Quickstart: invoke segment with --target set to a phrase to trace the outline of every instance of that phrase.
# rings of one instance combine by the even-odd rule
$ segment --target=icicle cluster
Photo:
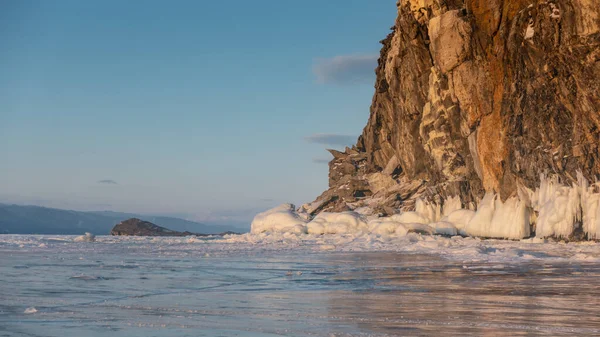
[[[476,211],[463,209],[460,197],[449,197],[441,205],[417,199],[414,212],[405,212],[388,217],[367,217],[357,212],[321,213],[311,220],[306,214],[298,214],[292,205],[287,204],[258,215],[252,223],[252,233],[275,232],[292,232],[298,234],[335,234],[368,233],[380,235],[405,235],[410,231],[427,234],[456,235],[517,240],[529,237],[534,227],[537,238],[568,238],[580,224],[589,239],[600,239],[600,199],[599,184],[590,185],[580,172],[577,173],[578,183],[571,186],[562,185],[556,177],[540,176],[540,187],[533,191],[523,187],[519,187],[517,195],[503,202],[497,194],[488,192],[479,203]]]

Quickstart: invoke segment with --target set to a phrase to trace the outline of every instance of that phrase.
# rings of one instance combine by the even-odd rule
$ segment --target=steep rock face
[[[330,188],[312,203],[302,206],[311,215],[323,211],[339,211],[367,206],[380,214],[391,214],[400,210],[411,210],[417,197],[439,202],[450,196],[460,196],[463,206],[472,208],[486,191],[495,191],[504,199],[516,195],[520,186],[534,189],[539,183],[540,173],[556,174],[566,185],[576,181],[576,171],[580,170],[588,180],[594,181],[600,173],[600,0],[525,1],[519,0],[401,0],[397,2],[398,16],[392,32],[384,39],[376,74],[375,93],[368,122],[356,145],[341,152],[331,151],[335,158],[330,162]]]

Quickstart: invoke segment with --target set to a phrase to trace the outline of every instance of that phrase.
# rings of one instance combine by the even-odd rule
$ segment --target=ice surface
[[[404,336],[443,335],[466,336],[548,336],[564,335],[591,336],[600,335],[600,245],[591,242],[566,244],[535,238],[519,241],[483,240],[471,238],[431,236],[408,233],[403,236],[368,234],[313,235],[274,232],[227,236],[223,238],[166,238],[97,236],[96,243],[74,242],[74,236],[36,236],[0,235],[0,336],[243,336]],[[25,310],[34,307],[38,312],[26,315]]]

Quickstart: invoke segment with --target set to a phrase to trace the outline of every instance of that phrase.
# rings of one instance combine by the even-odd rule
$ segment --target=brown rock
[[[321,211],[368,206],[385,213],[412,207],[416,197],[433,199],[459,195],[464,205],[476,202],[487,191],[496,191],[504,199],[517,193],[518,186],[536,188],[540,173],[559,175],[564,183],[571,184],[579,169],[590,182],[600,176],[600,2],[595,0],[536,1],[512,0],[399,0],[398,16],[392,32],[384,40],[376,72],[375,92],[367,125],[352,151],[332,152],[334,159],[330,164],[330,188],[322,195],[330,200],[321,206]],[[391,181],[410,188],[394,189]]]
[[[178,237],[195,235],[193,236],[208,236],[211,234],[200,234],[188,232],[180,232],[167,229],[168,228],[161,227],[152,223],[135,218],[132,218],[115,225],[111,231],[110,235],[115,236],[167,236]],[[226,232],[213,235],[235,234],[233,232]]]

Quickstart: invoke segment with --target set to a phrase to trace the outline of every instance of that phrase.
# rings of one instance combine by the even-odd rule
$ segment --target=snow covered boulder
[[[359,214],[355,212],[344,212],[338,213],[322,212],[315,217],[312,221],[307,224],[307,230],[309,234],[348,234],[368,231],[368,226],[364,218]]]
[[[458,235],[458,231],[456,227],[451,223],[446,221],[441,221],[434,223],[430,224],[431,227],[435,228],[435,233],[441,235],[450,236],[454,236]]]
[[[442,221],[452,223],[459,232],[460,233],[464,233],[464,230],[468,223],[472,220],[475,215],[475,211],[464,209],[458,209],[460,210],[455,210],[450,213],[446,216],[442,218]]]
[[[393,236],[391,235],[400,236],[405,236],[408,232],[406,228],[404,227],[402,223],[398,222],[387,217],[385,218],[381,218],[369,221],[368,225],[371,233],[374,234],[384,236]]]
[[[95,235],[91,233],[87,232],[86,231],[85,235],[79,236],[74,239],[74,242],[95,242]]]
[[[399,214],[392,215],[390,218],[391,220],[402,223],[412,223],[427,224],[438,221],[441,216],[441,207],[438,205],[424,201],[420,199],[416,199],[415,211],[404,212]]]
[[[428,235],[432,235],[436,234],[436,229],[430,226],[430,225],[419,223],[406,223],[402,225],[407,231],[409,233],[414,233]]]
[[[292,204],[283,204],[262,213],[257,214],[253,220],[251,226],[251,233],[279,232],[280,233],[291,233],[302,234],[307,232],[306,224],[307,220],[300,216],[295,210],[295,206]]]
[[[401,223],[414,223],[427,224],[430,222],[427,218],[416,212],[412,212],[408,211],[410,212],[404,212],[400,214],[392,215],[394,216],[389,217],[390,220]]]

